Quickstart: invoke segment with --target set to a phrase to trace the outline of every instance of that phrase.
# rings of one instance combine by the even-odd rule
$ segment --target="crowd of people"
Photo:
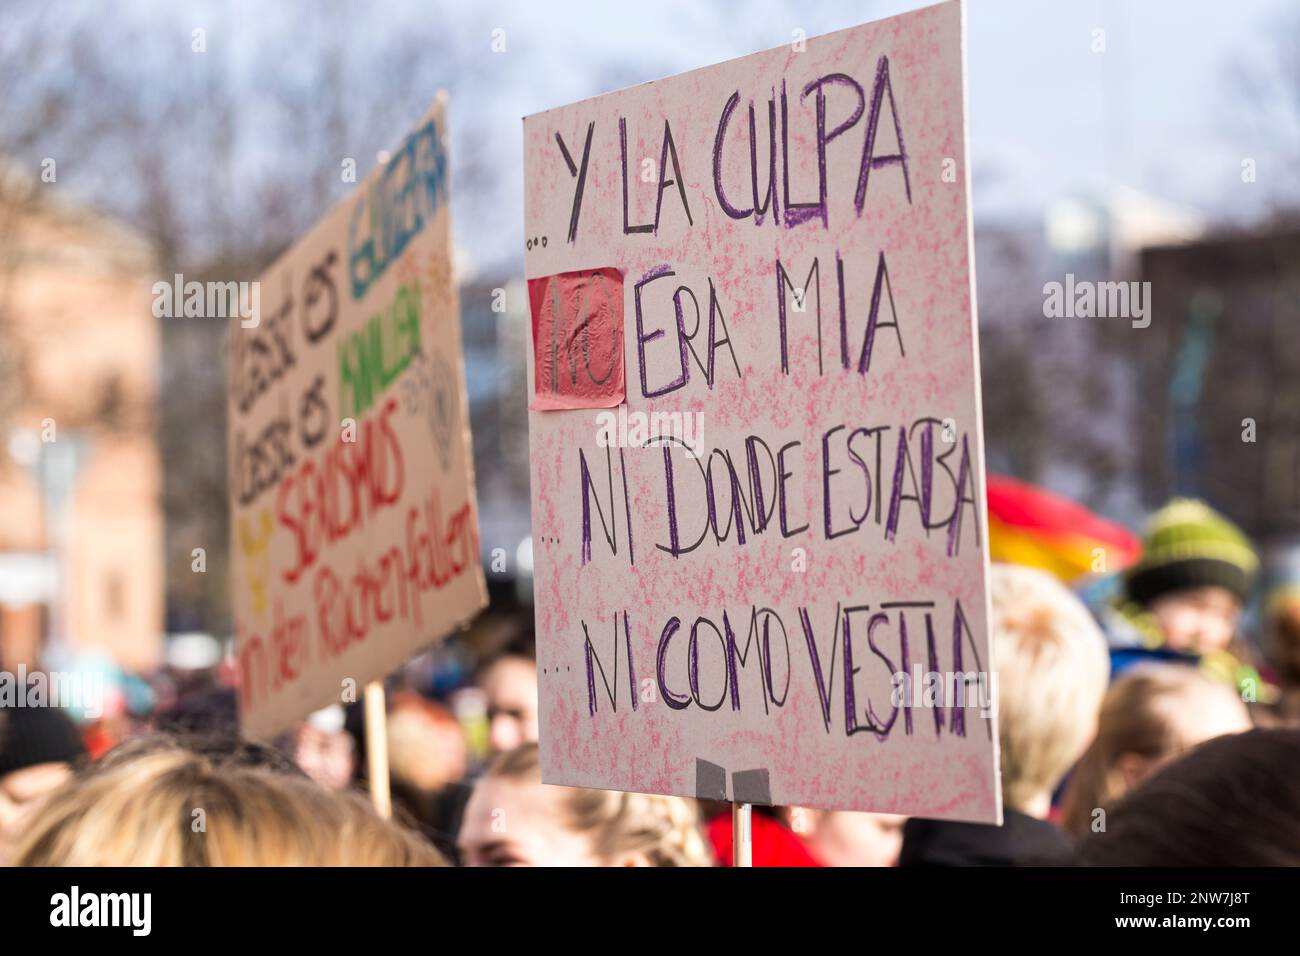
[[[1000,826],[796,807],[755,807],[751,836],[755,866],[1140,865],[1300,864],[1300,589],[1281,584],[1260,592],[1255,551],[1236,527],[1202,503],[1180,499],[1152,516],[1138,562],[1117,577],[1115,594],[1093,607],[1042,569],[999,564],[992,566],[990,638],[996,662],[1004,823]],[[729,806],[668,796],[550,786],[541,783],[536,669],[525,624],[515,636],[460,681],[414,676],[416,667],[390,683],[386,727],[393,814],[385,819],[367,798],[363,707],[337,705],[318,712],[270,745],[238,736],[235,690],[219,664],[170,669],[163,703],[144,714],[124,705],[81,726],[57,707],[0,707],[0,865],[62,865],[729,866],[733,837]]]

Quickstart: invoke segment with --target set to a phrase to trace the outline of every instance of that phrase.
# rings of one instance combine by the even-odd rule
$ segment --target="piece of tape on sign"
[[[742,803],[761,805],[772,805],[769,773],[768,769],[754,769],[743,771],[736,771],[732,776],[733,802]]]
[[[726,801],[726,771],[723,767],[697,757],[696,762],[696,798],[703,800]]]
[[[569,272],[528,280],[533,346],[534,388],[530,409],[539,411],[610,408],[623,404],[626,394],[624,351],[623,274],[619,269],[610,267]]]
[[[732,802],[771,806],[770,774],[767,769],[742,770],[732,773],[732,794],[730,798]],[[727,772],[724,767],[696,757],[696,799],[720,801],[728,801],[726,787]]]

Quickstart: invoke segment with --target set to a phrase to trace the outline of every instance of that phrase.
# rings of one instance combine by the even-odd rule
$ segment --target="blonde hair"
[[[1172,665],[1146,665],[1129,670],[1111,686],[1102,703],[1096,736],[1074,771],[1063,802],[1062,824],[1068,832],[1081,837],[1090,833],[1093,812],[1097,809],[1109,809],[1128,789],[1118,764],[1121,757],[1130,754],[1152,761],[1161,761],[1182,751],[1189,744],[1180,733],[1171,699],[1198,693],[1218,693],[1237,699],[1229,688],[1188,666]]]
[[[223,763],[176,746],[153,746],[129,756],[111,760],[73,780],[49,799],[28,824],[16,850],[15,864],[22,866],[434,866],[447,865],[435,849],[411,832],[378,816],[360,795],[330,792],[306,778],[260,767]]]
[[[1002,776],[1005,802],[1012,808],[1023,809],[1033,799],[1053,790],[1092,738],[1109,674],[1108,650],[1100,628],[1082,603],[1051,575],[1037,569],[995,563],[991,570],[992,613],[991,632],[996,664]]]
[[[567,825],[576,832],[588,834],[597,857],[610,860],[627,853],[640,853],[654,866],[712,866],[714,862],[700,829],[698,811],[694,803],[678,797],[643,793],[564,787],[556,787],[562,792]],[[487,769],[487,776],[541,783],[538,744],[528,743],[497,756]]]

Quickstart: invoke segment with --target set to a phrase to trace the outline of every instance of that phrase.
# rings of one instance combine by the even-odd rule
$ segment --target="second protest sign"
[[[385,676],[421,648],[443,637],[485,605],[456,289],[452,278],[447,146],[443,105],[439,100],[388,161],[269,268],[259,283],[262,308],[255,321],[231,322],[229,433],[232,505],[232,582],[242,726],[250,736],[268,737],[329,703],[356,699],[362,685]]]

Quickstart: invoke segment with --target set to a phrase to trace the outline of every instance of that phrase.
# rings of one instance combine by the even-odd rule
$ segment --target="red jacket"
[[[752,864],[756,867],[812,867],[823,865],[807,851],[799,837],[775,819],[763,813],[751,812]],[[732,816],[730,812],[725,812],[712,819],[706,826],[706,834],[712,846],[719,866],[731,866],[733,858]]]

